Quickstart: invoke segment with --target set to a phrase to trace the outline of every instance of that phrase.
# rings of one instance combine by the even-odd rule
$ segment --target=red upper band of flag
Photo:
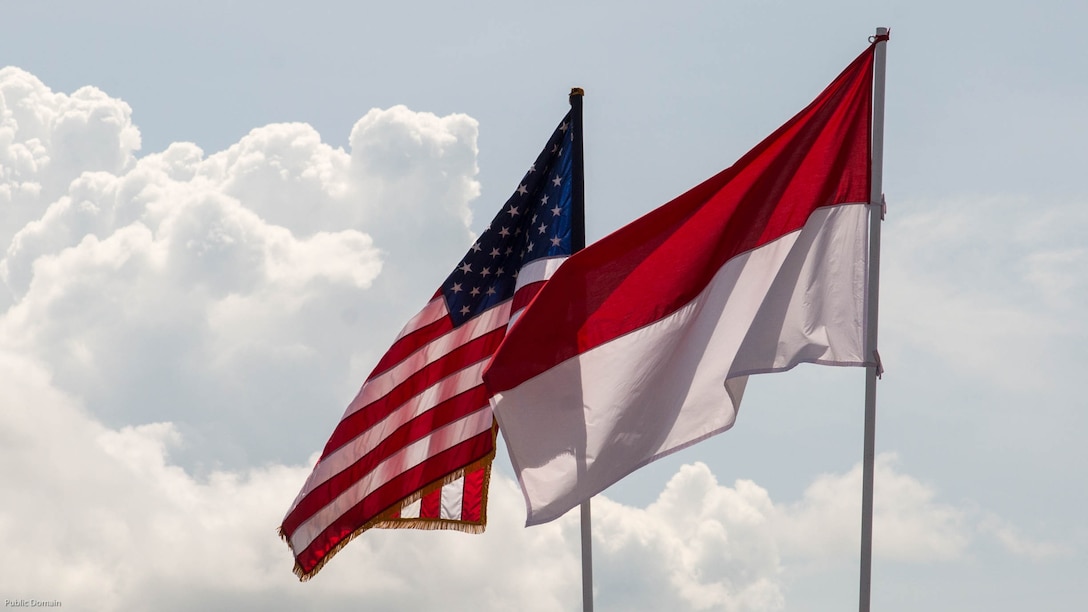
[[[841,365],[865,365],[864,344],[873,59],[872,46],[859,56],[815,101],[726,170],[569,258],[515,323],[483,375],[527,502],[530,524],[552,520],[644,464],[732,426],[748,374],[786,370],[801,362]]]
[[[295,572],[305,581],[355,536],[372,527],[412,527],[480,532],[486,523],[486,497],[495,436],[493,416],[482,380],[483,367],[503,340],[510,317],[525,305],[572,251],[572,165],[576,135],[568,113],[500,213],[444,281],[430,302],[410,321],[364,383],[330,437],[321,456],[284,519],[279,531],[295,554]]]

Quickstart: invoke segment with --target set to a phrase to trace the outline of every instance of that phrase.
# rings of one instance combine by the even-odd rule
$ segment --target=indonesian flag
[[[871,45],[811,104],[729,168],[568,259],[510,329],[483,376],[528,506],[528,525],[549,522],[649,462],[732,427],[749,374],[785,371],[802,362],[859,367],[872,363],[865,353],[873,50]]]

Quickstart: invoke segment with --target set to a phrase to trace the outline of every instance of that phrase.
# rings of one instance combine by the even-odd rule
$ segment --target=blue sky
[[[559,2],[529,7],[496,2],[365,6],[357,3],[195,2],[164,7],[123,1],[6,7],[0,54],[0,131],[0,371],[9,384],[0,399],[0,488],[12,494],[0,508],[0,598],[62,600],[66,609],[407,609],[561,610],[579,605],[576,516],[524,530],[524,508],[501,452],[486,535],[376,532],[356,540],[312,582],[298,585],[275,528],[347,403],[403,322],[420,307],[513,188],[566,108],[570,86],[585,87],[587,236],[597,239],[732,163],[814,97],[861,50],[877,25],[889,26],[885,183],[890,211],[883,228],[880,351],[888,371],[878,389],[874,610],[1074,610],[1082,606],[1088,546],[1084,393],[1088,194],[1084,186],[1088,53],[1073,28],[1086,15],[1077,3],[855,2],[810,3],[741,1],[728,3]],[[856,605],[863,375],[858,371],[811,366],[751,379],[735,429],[636,472],[594,501],[597,608],[603,610],[839,610]]]

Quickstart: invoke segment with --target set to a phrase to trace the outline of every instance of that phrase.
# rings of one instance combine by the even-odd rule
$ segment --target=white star
[[[471,291],[470,290],[470,295],[474,296],[478,296],[480,293],[480,291],[478,287],[473,287]]]
[[[560,246],[561,240],[559,237],[552,237],[551,240],[553,246],[558,247]]]
[[[525,195],[529,192],[524,184],[521,185],[519,185],[518,189],[515,191],[520,195]]]
[[[560,151],[560,147],[557,143],[556,145],[553,145],[553,149],[552,149],[551,153],[556,154]]]
[[[513,253],[513,248],[508,246],[505,252],[506,255],[509,255]]]
[[[560,216],[562,211],[562,209],[558,206],[557,206],[550,210],[553,214],[553,216]]]
[[[458,293],[462,291],[462,287],[461,283],[454,283],[450,289],[454,294]]]
[[[534,162],[530,167],[528,172],[531,174],[532,173],[536,171],[535,164]]]
[[[541,204],[545,206],[548,202],[549,197],[548,195],[544,195],[541,200]]]
[[[500,267],[499,267],[496,272],[496,276],[500,276],[501,277],[504,273],[504,268]]]
[[[565,122],[563,122],[559,128],[559,130],[565,132],[568,128],[568,124]]]
[[[471,309],[467,306],[465,306],[460,309],[460,313],[463,315],[468,315]]]
[[[557,175],[553,181],[553,185],[557,186],[557,187],[561,185],[562,180],[561,176]]]
[[[510,232],[508,228],[506,227],[502,227],[499,232],[500,236],[505,237],[509,236]]]
[[[467,262],[458,268],[464,273],[470,273],[471,271],[471,266]]]
[[[527,252],[531,252],[534,248],[534,243],[530,242],[527,246]]]
[[[520,214],[520,212],[518,208],[513,205],[511,205],[509,211],[505,211],[512,216],[516,216],[516,215]]]
[[[480,252],[481,248],[478,241],[472,245],[471,250],[475,252]]]
[[[485,277],[491,273],[489,268],[485,267],[481,272],[481,276]]]
[[[541,223],[541,224],[538,229],[539,233],[543,234],[546,233],[547,227],[545,224]]]
[[[496,294],[496,289],[495,291],[494,287],[489,287],[486,293],[486,294],[490,296]]]
[[[497,257],[501,254],[498,248],[493,248],[490,253],[490,256],[493,258]]]
[[[516,236],[520,235],[520,234],[522,230],[520,227],[516,227],[515,230],[514,235]]]
[[[534,214],[530,222],[531,224],[535,223],[538,217],[538,215],[536,214]]]

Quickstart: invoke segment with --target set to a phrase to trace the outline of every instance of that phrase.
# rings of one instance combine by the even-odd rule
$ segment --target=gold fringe
[[[454,531],[471,534],[479,534],[484,533],[486,525],[482,523],[473,523],[448,519],[396,519],[388,521],[381,521],[372,525],[371,528],[398,529],[443,530]]]
[[[492,464],[495,457],[495,446],[498,430],[497,423],[493,423],[492,432],[493,446],[492,451],[482,458],[421,489],[412,495],[401,500],[357,529],[334,546],[317,564],[313,569],[306,573],[296,560],[293,571],[301,582],[309,581],[345,546],[364,532],[373,528],[439,530],[450,530],[473,534],[483,533],[486,527],[487,517],[487,506]],[[470,471],[482,467],[485,471],[481,501],[481,519],[479,523],[471,523],[446,519],[407,519],[391,518],[391,515],[425,495],[438,489],[462,477],[466,470]],[[294,558],[295,554],[281,525],[277,530],[280,537],[288,546]]]

